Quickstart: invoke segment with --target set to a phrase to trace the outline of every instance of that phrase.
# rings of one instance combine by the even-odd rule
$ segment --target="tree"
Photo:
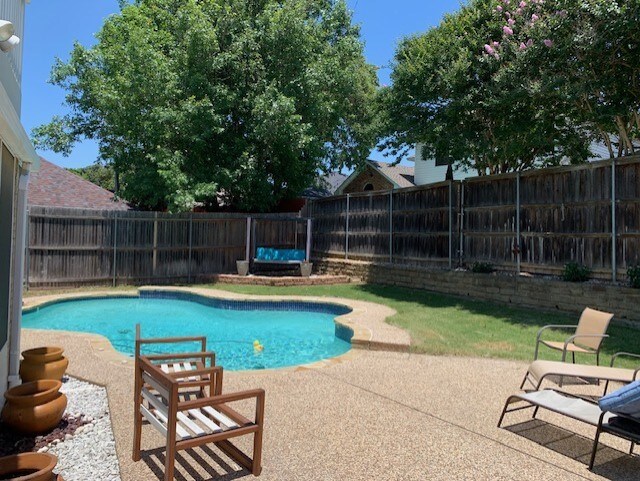
[[[120,196],[146,209],[187,210],[197,203],[214,206],[221,202],[243,210],[267,210],[282,199],[294,196],[310,185],[318,172],[362,164],[375,142],[372,106],[377,87],[374,69],[364,61],[362,41],[343,0],[136,0],[132,5],[122,1],[121,13],[108,18],[97,36],[98,42],[92,49],[75,44],[69,62],[56,61],[51,81],[65,89],[70,113],[34,130],[36,143],[68,154],[74,142],[84,137],[99,140],[101,158],[114,168],[121,183]]]
[[[555,164],[566,161],[580,162],[587,159],[592,141],[622,122],[615,119],[624,111],[623,122],[628,128],[637,118],[637,100],[632,100],[630,85],[638,86],[637,68],[638,0],[623,3],[600,0],[472,0],[457,13],[447,16],[439,26],[420,36],[408,38],[401,43],[395,57],[392,88],[384,89],[380,97],[386,146],[399,155],[416,143],[424,143],[424,154],[479,170],[479,174],[507,172]]]
[[[107,165],[107,166],[100,164],[94,164],[89,166],[80,168],[68,168],[69,171],[103,188],[112,192],[116,192],[115,179],[115,174],[112,167]]]

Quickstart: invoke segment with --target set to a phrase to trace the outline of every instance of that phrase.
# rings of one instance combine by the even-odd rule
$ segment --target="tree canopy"
[[[360,34],[343,0],[137,0],[132,3],[121,2],[121,12],[108,18],[97,36],[98,43],[91,49],[76,43],[67,62],[57,60],[50,81],[66,90],[69,113],[35,129],[33,138],[38,145],[69,154],[74,143],[85,137],[99,141],[101,159],[115,169],[119,196],[143,208],[180,211],[192,208],[196,204],[215,206],[221,203],[244,210],[267,210],[282,199],[294,196],[313,183],[319,171],[357,166],[365,160],[376,139],[372,121],[377,83],[374,68],[365,62]]]
[[[397,49],[392,74],[393,86],[382,90],[380,97],[385,144],[396,156],[404,153],[414,144],[422,142],[424,155],[476,169],[481,174],[507,172],[555,164],[565,161],[582,162],[589,156],[593,140],[609,146],[611,156],[631,154],[637,149],[632,139],[638,139],[639,83],[640,0],[471,0],[455,14],[446,16],[440,25],[421,35],[405,39]]]

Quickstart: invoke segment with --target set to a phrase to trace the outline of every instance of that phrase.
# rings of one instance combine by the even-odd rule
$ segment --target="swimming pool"
[[[351,311],[347,308],[339,305],[292,301],[273,302],[220,300],[184,293],[165,293],[155,295],[141,292],[140,297],[110,297],[60,301],[23,312],[23,328],[75,331],[100,334],[108,338],[115,349],[127,355],[134,354],[135,324],[141,323],[142,337],[207,336],[207,349],[215,351],[217,364],[229,370],[248,370],[277,368],[309,363],[341,355],[349,351],[352,331],[333,322],[336,317]],[[193,351],[196,344],[178,346],[155,346],[145,352]],[[253,345],[256,340],[265,348],[258,352]]]

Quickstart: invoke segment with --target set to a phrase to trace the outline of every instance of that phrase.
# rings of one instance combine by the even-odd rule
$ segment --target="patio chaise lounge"
[[[265,395],[264,389],[257,389],[222,395],[223,368],[213,365],[206,367],[204,357],[211,358],[212,353],[206,351],[206,345],[202,343],[203,351],[183,354],[160,354],[147,356],[140,354],[141,343],[156,343],[183,342],[195,338],[140,339],[138,330],[136,342],[134,408],[134,438],[132,459],[138,462],[141,458],[141,440],[143,418],[166,438],[165,481],[174,480],[176,451],[212,443],[236,462],[257,477],[261,472],[261,464]],[[230,442],[229,439],[253,434],[253,452],[251,458]],[[254,414],[250,420],[228,404],[255,398]]]
[[[538,359],[539,348],[540,344],[544,345],[552,349],[562,351],[562,361],[564,362],[568,353],[571,353],[573,362],[575,363],[575,353],[587,353],[596,355],[596,364],[599,365],[599,353],[603,340],[607,337],[606,332],[610,322],[613,317],[613,314],[595,310],[587,307],[584,310],[579,320],[578,325],[548,325],[541,328],[537,334],[535,349],[534,360]],[[556,329],[575,329],[574,334],[570,336],[564,341],[549,341],[541,339],[544,331],[551,328]]]
[[[628,357],[632,357],[640,359],[640,355],[622,352],[613,355],[609,367],[589,365],[573,364],[564,362],[536,360],[529,367],[520,387],[522,390],[527,382],[531,383],[536,391],[538,390],[546,378],[551,376],[580,378],[587,380],[602,380],[606,381],[604,392],[606,394],[609,382],[617,382],[625,384],[633,382],[639,378],[640,368],[636,369],[616,368],[614,365],[617,358],[623,356]]]
[[[515,394],[509,397],[506,402],[498,423],[499,428],[506,414],[512,412],[530,408],[534,409],[533,418],[535,418],[539,409],[542,408],[597,427],[589,464],[589,470],[593,468],[597,451],[600,434],[607,433],[624,439],[631,442],[629,453],[633,454],[634,445],[640,443],[640,382],[637,381],[607,395],[598,402],[575,395],[555,390],[546,390]],[[524,401],[525,406],[520,406],[509,409],[510,405]]]

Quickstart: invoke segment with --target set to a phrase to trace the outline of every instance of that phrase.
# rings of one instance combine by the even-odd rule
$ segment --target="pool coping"
[[[349,308],[350,312],[335,317],[336,324],[353,332],[351,343],[352,348],[345,354],[307,364],[254,371],[234,371],[252,373],[277,370],[299,370],[321,368],[338,362],[342,362],[357,356],[359,350],[372,350],[398,352],[409,352],[411,343],[410,335],[401,328],[387,324],[386,319],[396,314],[395,310],[380,304],[343,298],[308,296],[265,296],[238,294],[213,288],[189,287],[145,286],[129,291],[98,291],[58,294],[25,298],[23,302],[23,313],[62,301],[98,298],[138,298],[141,293],[150,294],[189,294],[221,301],[254,301],[270,303],[277,303],[285,301],[318,303]],[[133,362],[133,358],[117,351],[106,337],[99,334],[57,330],[56,332],[70,333],[88,339],[94,352],[106,361],[125,364]],[[22,328],[31,331],[43,330]]]

